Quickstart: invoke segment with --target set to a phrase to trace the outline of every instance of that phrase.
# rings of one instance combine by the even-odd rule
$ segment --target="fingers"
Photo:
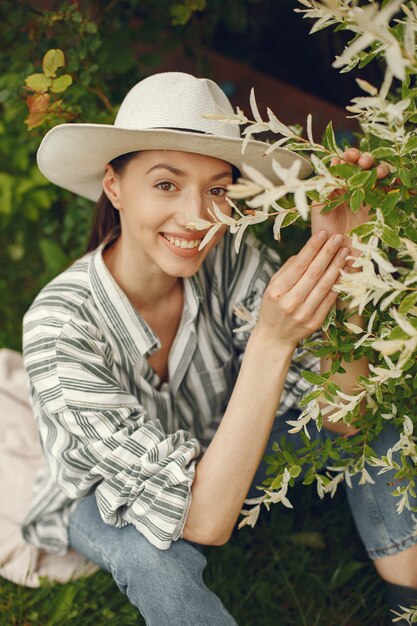
[[[320,328],[323,324],[330,309],[336,301],[339,295],[337,292],[330,290],[327,295],[322,298],[322,300],[317,308],[311,318],[311,322],[312,326],[316,328]]]
[[[294,303],[295,308],[301,307],[306,308],[312,316],[320,303],[339,278],[339,270],[345,266],[346,262],[346,257],[350,254],[350,249],[342,245],[345,238],[338,239],[337,235],[331,237],[313,260],[306,271],[287,295],[287,298]]]
[[[289,259],[272,278],[270,282],[274,284],[274,290],[277,295],[283,295],[293,288],[303,275],[324,245],[328,237],[327,231],[319,231],[312,236],[307,242],[296,256]]]
[[[363,169],[369,169],[375,165],[375,161],[371,154],[367,152],[363,152],[357,162],[357,165]]]
[[[300,312],[301,314],[305,313],[304,307],[312,320],[322,315],[326,316],[329,309],[329,304],[326,310],[326,303],[334,303],[340,294],[332,289],[339,281],[341,276],[339,271],[343,269],[346,273],[350,271],[346,263],[346,256],[343,256],[339,251],[334,260],[310,294],[306,300]]]
[[[362,153],[356,148],[348,148],[344,153],[344,158],[349,162],[353,164],[359,163],[358,162]]]
[[[369,152],[362,152],[356,148],[349,148],[343,153],[342,157],[332,157],[331,161],[331,165],[346,164],[346,163],[355,164],[364,169],[370,169],[376,165],[375,160]],[[391,172],[387,163],[381,163],[376,166],[377,178],[381,179],[387,176]]]
[[[380,163],[377,167],[377,178],[379,179],[383,178],[389,174],[390,172],[390,170],[388,164],[384,163]]]

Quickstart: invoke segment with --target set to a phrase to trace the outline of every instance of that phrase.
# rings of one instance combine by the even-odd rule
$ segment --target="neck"
[[[166,274],[157,266],[146,261],[143,254],[135,252],[133,259],[131,252],[123,246],[120,238],[102,253],[103,259],[114,279],[128,297],[135,308],[141,312],[152,312],[157,310],[162,304],[175,296],[182,287],[182,279],[177,277]]]

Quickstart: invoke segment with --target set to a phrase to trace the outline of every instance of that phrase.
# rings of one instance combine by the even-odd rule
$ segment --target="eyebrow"
[[[156,169],[165,169],[178,176],[185,176],[186,172],[167,164],[161,163],[153,166],[145,173],[148,174]],[[232,177],[232,171],[226,171],[215,175],[208,180],[215,181],[227,177]]]

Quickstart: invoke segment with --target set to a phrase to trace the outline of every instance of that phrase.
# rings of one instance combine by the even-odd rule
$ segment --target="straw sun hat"
[[[225,94],[214,81],[179,72],[157,73],[142,80],[132,87],[122,102],[113,125],[85,123],[58,124],[44,136],[37,153],[37,162],[42,173],[55,184],[96,202],[102,191],[102,181],[107,163],[114,158],[128,152],[140,150],[172,150],[196,153],[221,159],[241,169],[243,162],[255,167],[266,176],[276,180],[271,167],[273,157],[284,167],[289,167],[295,159],[302,162],[300,176],[306,176],[312,170],[308,161],[295,153],[285,149],[276,149],[271,155],[263,155],[270,144],[260,141],[250,140],[243,155],[241,151],[242,141],[238,125],[205,118],[206,113],[234,114],[234,110]]]

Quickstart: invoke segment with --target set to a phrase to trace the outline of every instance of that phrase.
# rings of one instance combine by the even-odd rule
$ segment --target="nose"
[[[212,208],[204,191],[195,189],[189,191],[181,200],[181,209],[176,213],[175,218],[179,226],[185,227],[186,222],[185,213],[186,213],[194,217],[204,219],[212,222],[213,219],[208,210],[208,208]]]

